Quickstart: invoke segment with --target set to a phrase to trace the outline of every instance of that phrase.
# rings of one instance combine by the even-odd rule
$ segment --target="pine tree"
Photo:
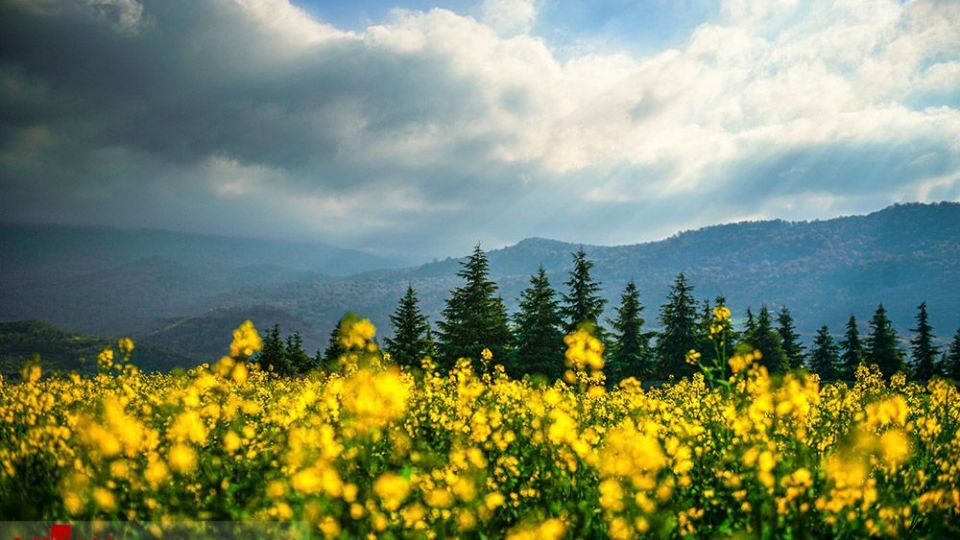
[[[916,378],[921,381],[927,381],[937,374],[937,357],[940,349],[933,342],[933,330],[929,322],[925,301],[918,305],[917,326],[911,330],[916,334],[911,341],[912,359]]]
[[[257,360],[263,370],[270,370],[281,375],[288,375],[291,371],[286,357],[284,344],[282,340],[279,325],[275,324],[263,340],[263,346]]]
[[[340,343],[340,322],[338,322],[331,331],[327,346],[323,355],[323,361],[330,369],[338,364],[339,359],[346,351]]]
[[[818,331],[813,342],[813,347],[810,354],[810,367],[814,372],[819,374],[822,380],[835,380],[840,374],[840,363],[839,350],[832,337],[827,326],[823,324]]]
[[[517,365],[514,370],[519,375],[525,373],[540,373],[554,380],[562,374],[564,367],[564,348],[562,328],[563,322],[560,315],[556,294],[549,281],[544,268],[541,265],[536,274],[530,277],[530,286],[523,291],[519,300],[519,310],[515,316],[515,341],[517,349]]]
[[[621,300],[616,319],[610,322],[614,341],[608,364],[608,375],[613,384],[627,377],[639,377],[648,373],[649,349],[649,335],[643,332],[644,320],[641,316],[643,309],[635,282],[631,279],[627,284],[621,296]]]
[[[310,371],[313,367],[313,359],[309,357],[303,349],[303,344],[301,335],[296,330],[287,337],[284,348],[285,364],[288,366],[289,374],[304,373]]]
[[[409,283],[406,293],[400,300],[395,312],[390,317],[394,332],[394,336],[385,340],[386,345],[385,349],[393,361],[399,365],[414,367],[419,367],[422,359],[433,355],[429,321],[420,311],[418,298],[412,286]]]
[[[851,315],[846,324],[846,329],[844,338],[840,343],[842,350],[840,375],[843,379],[851,381],[854,379],[857,367],[861,364],[865,362],[865,352],[859,336],[858,326],[855,317]]]
[[[799,340],[799,336],[796,332],[793,319],[789,310],[785,305],[779,311],[777,320],[778,324],[777,331],[780,336],[784,353],[786,356],[790,369],[795,369],[803,367],[804,361],[804,352],[805,348]]]
[[[443,318],[438,325],[440,342],[438,346],[441,366],[452,367],[458,358],[478,358],[483,348],[489,348],[494,354],[495,361],[504,363],[512,337],[507,322],[506,310],[502,300],[495,296],[498,286],[488,278],[488,260],[478,244],[470,257],[462,263],[458,276],[466,281],[465,285],[454,289],[443,312]]]
[[[667,302],[661,306],[659,316],[662,329],[658,337],[656,348],[659,375],[665,378],[670,375],[682,376],[692,374],[694,368],[685,362],[686,353],[697,346],[697,312],[696,303],[692,295],[693,287],[687,283],[685,276],[681,271],[668,293]]]
[[[958,328],[950,345],[949,348],[946,359],[944,372],[952,379],[956,382],[960,382],[960,328]]]
[[[593,266],[593,262],[586,258],[586,253],[581,245],[579,250],[572,254],[574,266],[570,272],[570,276],[566,284],[570,293],[563,295],[563,305],[561,312],[566,322],[564,330],[567,334],[573,332],[582,324],[587,323],[594,325],[599,333],[603,334],[598,323],[606,301],[600,295],[600,285],[591,278],[590,271]]]
[[[756,320],[749,306],[746,311],[746,317],[742,334],[742,341],[752,346],[753,344],[756,332]]]
[[[877,365],[883,374],[888,378],[903,369],[903,353],[899,346],[897,335],[886,313],[884,306],[880,303],[870,323],[871,332],[867,341],[868,361]]]
[[[762,353],[760,364],[766,366],[770,373],[782,373],[789,369],[789,363],[783,349],[780,335],[773,327],[772,317],[766,306],[762,305],[757,318],[753,341],[752,345]]]

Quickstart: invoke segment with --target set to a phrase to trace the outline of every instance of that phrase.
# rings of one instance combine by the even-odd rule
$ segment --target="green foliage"
[[[827,326],[823,324],[818,331],[814,339],[813,346],[810,353],[810,364],[811,370],[820,375],[822,380],[833,380],[839,377],[841,370],[839,348],[835,343],[831,335]]]
[[[285,341],[281,338],[280,326],[275,324],[263,339],[263,347],[260,353],[256,356],[255,361],[264,369],[285,376],[304,374],[321,366],[317,358],[310,357],[303,349],[303,341],[299,332],[295,331],[289,334]]]
[[[439,339],[438,350],[441,366],[450,369],[458,358],[478,358],[483,348],[490,348],[498,362],[506,364],[512,338],[507,322],[506,310],[501,298],[495,296],[498,289],[497,284],[489,279],[489,264],[486,256],[478,244],[469,258],[462,262],[458,276],[467,282],[453,290],[442,313],[443,318],[439,323]]]
[[[787,357],[784,351],[780,335],[773,327],[772,317],[767,307],[762,305],[756,320],[756,327],[750,343],[753,347],[761,352],[762,357],[759,363],[764,366],[772,373],[783,373],[790,369]]]
[[[290,370],[292,374],[304,374],[318,367],[310,356],[304,351],[302,337],[298,331],[293,331],[287,338],[284,349],[284,353],[286,358],[286,364],[290,366]]]
[[[685,362],[686,353],[698,345],[696,301],[693,296],[693,286],[688,283],[682,271],[677,277],[668,295],[666,303],[661,306],[659,316],[662,329],[658,336],[656,348],[658,367],[657,372],[662,377],[691,375],[694,367]]]
[[[840,346],[843,350],[841,358],[841,371],[840,376],[845,380],[852,381],[858,366],[865,361],[865,353],[863,345],[860,339],[856,318],[852,314],[846,323],[844,339],[840,342]]]
[[[89,336],[63,330],[51,324],[39,321],[22,321],[16,322],[0,323],[0,373],[6,378],[18,374],[23,363],[35,353],[43,357],[43,369],[45,373],[68,373],[73,371],[88,375],[97,373],[96,357],[103,348],[116,346],[116,340]],[[168,371],[177,367],[191,367],[197,361],[162,348],[136,343],[137,366],[146,371]],[[218,353],[227,352],[221,347]]]
[[[903,353],[898,343],[898,337],[886,313],[884,306],[880,303],[870,323],[870,334],[867,341],[868,361],[877,364],[883,374],[888,378],[904,368]]]
[[[392,360],[399,365],[414,367],[419,367],[421,360],[434,355],[430,324],[426,316],[420,311],[418,298],[412,285],[408,284],[406,293],[400,300],[396,310],[390,317],[394,332],[393,337],[385,340],[386,350],[390,355]]]
[[[323,354],[323,363],[326,368],[330,369],[338,363],[338,359],[347,351],[342,346],[340,342],[340,327],[346,315],[332,328],[328,342]]]
[[[600,285],[591,276],[591,270],[594,264],[591,260],[587,259],[585,251],[582,246],[572,255],[574,264],[566,284],[570,293],[563,295],[563,305],[561,312],[565,320],[565,333],[575,332],[581,324],[588,323],[597,329],[598,337],[602,337],[602,330],[598,323],[603,311],[606,301],[601,295]]]
[[[747,343],[752,343],[756,332],[756,319],[749,306],[746,311],[745,321],[742,336],[743,341]]]
[[[639,292],[634,281],[630,280],[622,293],[620,305],[617,309],[617,316],[615,320],[610,321],[613,340],[607,364],[607,376],[613,384],[627,377],[639,377],[647,375],[650,371],[650,349],[649,344],[650,334],[644,332],[643,327],[645,322],[641,315],[644,308],[640,301]]]
[[[530,277],[530,286],[522,292],[519,302],[519,310],[514,317],[515,327],[515,341],[517,348],[517,364],[512,371],[518,374],[527,373],[536,373],[544,375],[550,379],[558,378],[562,374],[564,366],[562,321],[556,296],[542,265],[536,274]]]
[[[945,373],[955,381],[960,381],[960,328],[958,328],[950,345],[946,358]]]
[[[263,348],[256,357],[256,362],[260,365],[262,369],[275,372],[279,374],[287,374],[290,370],[286,362],[284,343],[281,338],[279,325],[275,324],[267,335],[263,339]]]
[[[926,381],[938,374],[937,358],[940,349],[934,343],[933,329],[929,322],[925,301],[918,306],[918,312],[916,320],[916,327],[911,330],[916,334],[911,341],[912,360],[917,380]]]
[[[777,318],[778,324],[777,331],[780,336],[783,350],[788,362],[790,369],[795,369],[803,367],[804,363],[804,352],[805,348],[801,342],[795,328],[793,318],[788,308],[784,305],[779,312]]]

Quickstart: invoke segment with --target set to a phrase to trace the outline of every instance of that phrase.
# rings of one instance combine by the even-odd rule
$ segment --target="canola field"
[[[3,381],[0,385],[0,501],[4,519],[108,520],[161,522],[185,520],[298,520],[308,523],[313,536],[335,538],[481,538],[786,537],[959,537],[960,529],[960,398],[953,384],[937,379],[923,386],[861,366],[855,383],[822,385],[815,376],[796,372],[774,380],[749,351],[723,351],[717,364],[703,367],[696,376],[649,389],[630,378],[614,389],[603,385],[603,346],[585,330],[567,336],[567,380],[548,385],[509,379],[487,351],[443,374],[424,362],[424,370],[400,370],[378,351],[370,321],[360,320],[341,328],[340,339],[347,351],[336,370],[298,378],[279,378],[246,361],[261,345],[256,330],[247,322],[236,330],[230,356],[187,372],[144,375],[130,362],[134,344],[127,339],[100,354],[101,373],[95,377],[42,377],[41,365],[25,365],[22,381]],[[718,311],[715,332],[726,332],[730,312]]]

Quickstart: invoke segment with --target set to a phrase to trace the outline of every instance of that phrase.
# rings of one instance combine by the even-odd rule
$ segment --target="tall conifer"
[[[878,365],[883,374],[888,378],[903,369],[903,352],[900,348],[896,332],[887,316],[884,306],[880,303],[870,323],[870,333],[867,344],[868,362]]]
[[[519,300],[519,310],[514,317],[517,364],[515,369],[516,373],[539,373],[551,378],[557,378],[562,374],[564,366],[563,322],[559,313],[559,307],[555,292],[550,283],[544,268],[541,265],[536,274],[530,277],[530,286],[523,291]]]
[[[937,358],[939,354],[939,348],[934,343],[933,330],[929,322],[925,301],[918,306],[918,313],[916,319],[916,327],[912,329],[915,335],[911,341],[911,349],[913,366],[917,379],[921,381],[927,381],[937,374]]]
[[[795,369],[803,367],[804,361],[804,352],[805,348],[801,342],[794,326],[794,321],[788,308],[784,305],[780,310],[777,318],[778,324],[777,331],[781,338],[782,347],[790,368]]]
[[[812,371],[819,374],[822,380],[827,381],[836,379],[840,374],[840,364],[839,349],[832,337],[827,326],[823,324],[818,331],[814,339],[812,348],[810,354],[810,367]]]
[[[859,336],[859,332],[857,322],[855,317],[851,315],[846,324],[844,338],[840,343],[842,350],[840,375],[843,379],[853,381],[857,367],[861,364],[865,362],[865,352]]]
[[[400,300],[394,313],[390,315],[390,320],[393,327],[393,337],[385,339],[385,350],[390,356],[392,361],[400,365],[415,367],[419,367],[422,359],[429,356],[433,356],[433,346],[430,337],[430,325],[426,316],[420,311],[418,298],[412,285],[408,284],[406,292]]]
[[[495,361],[505,362],[512,338],[507,322],[506,310],[501,299],[495,295],[499,287],[488,278],[489,264],[486,256],[478,244],[471,255],[462,263],[458,276],[465,280],[465,284],[453,290],[443,313],[443,320],[438,322],[439,332],[439,365],[450,368],[460,357],[478,359],[482,350],[487,347],[494,353]]]
[[[644,332],[643,326],[645,322],[641,315],[644,308],[640,301],[639,292],[632,278],[627,284],[621,296],[621,301],[617,311],[617,319],[610,321],[613,341],[609,357],[607,375],[615,383],[629,376],[639,377],[645,375],[649,372],[649,335]]]
[[[693,286],[688,283],[682,271],[676,278],[668,294],[667,301],[660,308],[659,319],[662,329],[658,336],[656,348],[659,375],[665,377],[672,375],[680,376],[692,374],[695,369],[685,362],[686,352],[697,347],[697,307],[693,294]]]
[[[753,341],[753,346],[763,354],[759,364],[766,366],[770,373],[781,373],[789,369],[789,364],[783,349],[780,335],[773,327],[772,317],[767,307],[762,305],[757,318]]]
[[[606,300],[600,296],[600,285],[591,276],[591,270],[594,263],[587,258],[585,251],[582,246],[573,255],[573,267],[570,272],[569,278],[565,283],[568,288],[569,293],[563,295],[563,305],[560,311],[565,320],[564,332],[569,333],[574,332],[581,324],[586,323],[594,325],[599,333],[600,329],[599,322]]]

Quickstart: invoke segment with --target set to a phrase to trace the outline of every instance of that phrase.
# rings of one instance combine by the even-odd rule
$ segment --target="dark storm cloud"
[[[584,54],[561,63],[543,41],[522,33],[505,35],[473,19],[446,11],[400,12],[361,33],[342,32],[279,0],[222,1],[128,0],[0,0],[0,209],[5,219],[152,226],[253,235],[314,237],[376,250],[436,255],[462,252],[479,239],[490,247],[533,235],[596,243],[636,241],[664,235],[681,228],[743,217],[774,215],[786,209],[795,218],[823,201],[803,198],[828,193],[832,211],[858,211],[906,197],[957,196],[958,112],[939,101],[924,102],[923,96],[950,94],[950,28],[928,42],[911,39],[909,23],[901,40],[919,50],[917,92],[899,85],[879,90],[875,71],[892,63],[882,50],[872,59],[875,70],[842,81],[867,97],[853,102],[854,122],[836,119],[836,95],[781,97],[798,83],[833,86],[842,70],[814,70],[805,59],[790,57],[788,45],[729,40],[730,36],[765,34],[753,18],[699,28],[686,49],[640,58]],[[791,120],[835,125],[798,137]],[[735,45],[719,49],[701,44],[716,35]],[[737,54],[737,42],[753,48],[750,55]],[[910,25],[927,24],[914,13]],[[756,48],[777,49],[764,57]]]

